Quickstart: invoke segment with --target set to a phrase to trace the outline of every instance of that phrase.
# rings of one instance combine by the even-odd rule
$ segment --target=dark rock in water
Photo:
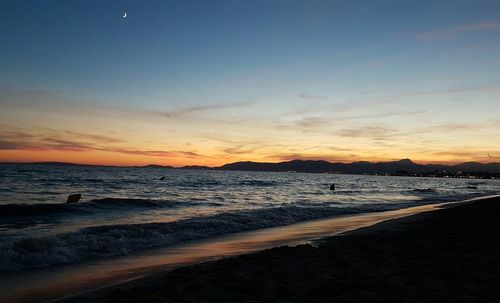
[[[81,194],[72,194],[67,197],[67,199],[66,203],[77,203],[81,198]]]
[[[164,180],[165,178],[163,175],[160,179],[160,180]]]
[[[466,189],[478,189],[478,187],[474,185],[470,185],[466,187],[468,188]]]
[[[331,184],[330,186],[330,190],[335,190],[335,184]]]

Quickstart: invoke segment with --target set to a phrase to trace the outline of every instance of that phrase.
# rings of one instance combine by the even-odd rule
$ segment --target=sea
[[[54,164],[34,165],[0,164],[0,272],[22,271],[37,268],[50,268],[64,264],[76,264],[88,261],[119,257],[154,248],[165,247],[247,231],[283,226],[306,221],[352,214],[387,211],[429,204],[463,200],[483,196],[500,194],[500,180],[325,174],[222,171],[210,170],[190,170],[159,168],[77,166]],[[65,203],[69,194],[82,194],[79,203]],[[336,190],[328,189],[333,182]]]

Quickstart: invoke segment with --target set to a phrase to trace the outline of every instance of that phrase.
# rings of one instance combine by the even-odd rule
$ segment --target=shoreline
[[[209,266],[225,266],[223,264],[229,262],[241,263],[241,260],[250,256],[266,254],[274,250],[299,250],[303,247],[313,247],[309,244],[303,244],[301,245],[296,243],[297,246],[292,247],[288,246],[283,246],[265,249],[238,255],[227,258],[217,259],[213,261],[199,263],[182,266],[175,269],[166,270],[150,274],[134,280],[98,290],[82,294],[78,296],[68,298],[62,302],[77,302],[102,301],[109,297],[111,293],[115,294],[121,291],[127,292],[132,289],[141,288],[158,281],[174,272],[200,267]],[[333,241],[340,238],[364,235],[369,235],[374,233],[385,232],[389,230],[404,230],[406,225],[412,222],[419,222],[430,217],[436,216],[435,214],[446,210],[477,203],[486,203],[483,201],[500,201],[500,196],[486,197],[457,202],[446,203],[431,205],[435,211],[429,211],[429,210],[395,218],[382,220],[377,223],[362,227],[351,229],[328,236],[324,237],[316,237],[315,242],[319,248],[326,243]],[[261,266],[266,264],[256,264],[256,266]],[[198,275],[194,272],[193,275]]]
[[[297,302],[331,300],[342,302],[362,301],[367,302],[379,302],[389,298],[400,301],[427,301],[437,299],[450,302],[451,295],[458,302],[473,302],[480,297],[488,301],[500,299],[500,292],[497,288],[500,275],[500,240],[499,233],[491,227],[500,227],[495,219],[500,213],[500,197],[496,196],[446,204],[435,210],[383,221],[376,224],[316,240],[313,245],[282,246],[213,261],[184,266],[171,270],[153,274],[128,282],[66,299],[58,302],[132,302],[139,300],[146,302],[178,302],[181,298],[185,302],[255,302],[270,301]]]
[[[374,224],[381,221],[434,209],[444,203],[436,203],[390,211],[344,215],[301,222],[289,225],[237,233],[196,241],[170,247],[147,250],[120,257],[52,267],[48,270],[43,268],[17,272],[2,275],[3,282],[0,286],[0,301],[31,303],[32,302],[50,302],[54,300],[94,291],[167,270],[182,266],[214,260],[230,256],[245,254],[285,245],[298,245],[327,236],[335,235],[347,231]]]
[[[53,268],[48,273],[45,269],[35,270],[27,275],[23,273],[17,276],[7,277],[2,284],[0,298],[10,302],[56,302],[67,299],[72,303],[74,298],[83,298],[87,296],[110,291],[113,289],[142,282],[141,281],[158,279],[167,272],[180,268],[188,267],[206,263],[217,262],[235,258],[240,258],[248,254],[258,254],[264,251],[278,247],[287,246],[309,245],[313,243],[321,243],[324,239],[374,229],[378,226],[395,221],[406,220],[417,215],[444,207],[465,204],[486,199],[491,199],[492,195],[462,201],[431,204],[390,211],[339,216],[314,220],[277,227],[228,235],[172,247],[151,250],[119,258]]]

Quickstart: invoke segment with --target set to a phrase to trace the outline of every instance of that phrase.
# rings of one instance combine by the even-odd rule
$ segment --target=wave
[[[419,188],[411,190],[412,192],[425,193],[437,193],[437,190],[430,188]]]
[[[4,205],[0,205],[0,218],[5,219],[15,217],[35,216],[39,216],[55,214],[75,211],[84,212],[80,207],[75,207],[74,205],[66,204],[8,204]]]
[[[218,186],[223,185],[222,183],[216,180],[199,180],[195,182],[193,181],[182,181],[174,185],[176,185],[180,187],[199,188],[203,187]]]
[[[238,183],[240,184],[237,185],[248,186],[275,186],[279,184],[277,181],[273,181],[255,180],[244,180]]]
[[[90,178],[86,178],[82,180],[83,182],[94,183],[106,183],[106,181],[102,179]]]
[[[160,207],[164,208],[185,207],[202,204],[202,203],[159,200],[141,199],[117,198],[103,198],[101,199],[96,199],[85,202],[76,203],[44,204],[12,204],[0,205],[0,219],[6,219],[18,217],[43,216],[69,213],[76,214],[85,214],[92,213],[98,210],[107,210],[145,208],[149,208]]]
[[[474,182],[468,182],[469,185],[483,185],[487,184],[486,182],[482,181],[476,181]]]
[[[228,212],[209,216],[192,218],[166,223],[155,223],[112,225],[89,227],[76,232],[36,238],[26,238],[7,243],[0,244],[0,271],[49,266],[128,254],[134,251],[155,247],[172,245],[187,241],[203,239],[226,234],[286,225],[303,221],[341,215],[390,210],[415,205],[411,203],[406,205],[374,204],[359,206],[340,207],[324,206],[295,206],[291,205],[264,209]]]
[[[226,184],[216,180],[201,180],[196,182],[192,181],[183,181],[176,184],[177,186],[184,187],[198,188],[203,187],[207,187],[224,185],[247,186],[257,186],[255,187],[263,186],[261,187],[270,186],[276,186],[280,184],[279,182],[271,180],[272,181],[264,180],[245,180],[230,182],[226,183]]]

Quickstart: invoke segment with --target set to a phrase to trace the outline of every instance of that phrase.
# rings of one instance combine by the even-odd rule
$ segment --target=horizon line
[[[141,168],[151,166],[180,169],[188,167],[205,167],[211,169],[216,169],[229,164],[249,162],[250,163],[260,163],[273,164],[286,163],[296,161],[318,161],[327,162],[333,164],[349,164],[360,163],[362,162],[375,164],[380,163],[401,162],[399,161],[407,160],[418,165],[437,165],[454,166],[466,163],[477,163],[486,165],[491,164],[498,164],[498,161],[494,162],[465,161],[449,162],[416,162],[408,158],[402,158],[397,160],[377,161],[365,161],[367,160],[360,161],[344,162],[340,161],[336,162],[332,162],[327,160],[315,159],[294,159],[285,161],[271,162],[250,161],[246,160],[230,162],[217,166],[197,165],[199,164],[177,166],[173,165],[152,163],[140,165],[127,165],[105,164],[99,164],[81,163],[58,161],[44,161],[22,162],[1,161],[0,164],[6,164],[13,165],[17,164],[21,165],[36,164],[58,164],[65,165],[86,166],[109,167],[132,167]]]

